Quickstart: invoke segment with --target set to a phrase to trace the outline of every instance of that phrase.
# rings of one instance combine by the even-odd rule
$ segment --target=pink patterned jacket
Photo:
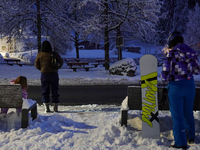
[[[24,89],[22,89],[22,97],[25,99],[27,99],[28,95],[27,91]]]
[[[28,95],[27,91],[23,88],[22,91],[22,97],[25,99],[27,99]],[[10,84],[14,84],[15,79],[11,81],[10,80]]]

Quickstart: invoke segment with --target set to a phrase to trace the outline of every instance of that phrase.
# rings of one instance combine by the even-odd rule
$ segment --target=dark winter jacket
[[[42,52],[39,52],[36,58],[35,63],[35,67],[43,73],[57,72],[58,71],[57,69],[53,69],[51,66],[51,59],[52,59],[51,55],[52,49],[50,43],[48,41],[44,41],[42,44]],[[58,61],[59,61],[61,66],[63,66],[63,60],[57,52],[54,53],[56,53],[56,57]]]
[[[166,57],[166,58],[163,65],[163,69],[161,73],[161,77],[163,81],[177,81],[189,79],[193,77],[193,74],[197,74],[196,75],[200,74],[200,68],[197,55],[197,52],[196,52],[188,46],[185,44],[178,44],[171,50],[170,50]]]

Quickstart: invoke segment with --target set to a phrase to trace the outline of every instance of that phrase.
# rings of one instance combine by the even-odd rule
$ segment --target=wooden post
[[[21,124],[21,128],[27,128],[28,124],[28,117],[29,119],[28,114],[28,110],[26,109],[22,109],[22,115]]]
[[[31,115],[32,119],[33,120],[37,118],[37,105],[36,103],[34,107],[31,111]]]
[[[122,110],[121,113],[121,126],[125,125],[127,128],[127,118],[128,114],[127,116],[128,110]]]
[[[40,10],[41,12],[40,8],[41,10],[40,5],[40,0],[36,0],[37,12],[37,35],[38,49],[38,54],[41,50],[41,15],[40,12],[41,14]]]

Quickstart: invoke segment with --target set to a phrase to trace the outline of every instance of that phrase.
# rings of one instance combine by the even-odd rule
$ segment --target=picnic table
[[[106,60],[104,59],[95,59],[95,63],[96,62],[99,64],[97,65],[103,64],[104,67],[105,65]]]
[[[89,71],[90,68],[94,68],[91,66],[90,66],[88,62],[68,62],[67,65],[69,65],[72,70],[73,68],[73,70],[75,73],[78,68],[83,68],[87,71]]]
[[[104,63],[105,63],[105,59],[95,59],[95,63],[96,62],[99,64],[103,62]]]
[[[69,65],[72,70],[73,65],[74,66],[80,66],[84,67],[85,65],[89,65],[89,63],[87,62],[68,62],[67,65]]]
[[[22,64],[18,63],[22,61],[21,60],[16,58],[7,58],[3,60],[6,61],[8,65],[14,66],[13,65],[14,63],[20,66],[22,66]]]
[[[81,59],[77,58],[75,59],[74,60],[74,61],[79,62],[81,61],[79,60]]]

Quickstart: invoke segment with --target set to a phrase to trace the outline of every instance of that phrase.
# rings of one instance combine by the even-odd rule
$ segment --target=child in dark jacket
[[[23,76],[20,76],[16,79],[11,81],[10,84],[20,84],[22,88],[22,97],[25,99],[27,99],[28,95],[27,91],[28,89],[27,82],[27,78]],[[1,108],[1,114],[7,114],[8,110],[8,108]],[[16,108],[16,111],[19,115],[21,111],[21,108]]]
[[[45,112],[50,112],[50,107],[49,109],[50,101],[50,90],[51,92],[51,96],[54,107],[54,112],[58,112],[59,94],[59,78],[58,69],[56,69],[52,68],[51,64],[52,58],[52,47],[49,41],[44,41],[42,44],[42,51],[39,53],[38,54],[35,60],[35,66],[41,73],[41,77],[42,95],[42,100],[45,106]],[[63,60],[60,55],[56,52],[55,51],[56,57],[57,59],[60,64],[60,69],[63,65]]]

